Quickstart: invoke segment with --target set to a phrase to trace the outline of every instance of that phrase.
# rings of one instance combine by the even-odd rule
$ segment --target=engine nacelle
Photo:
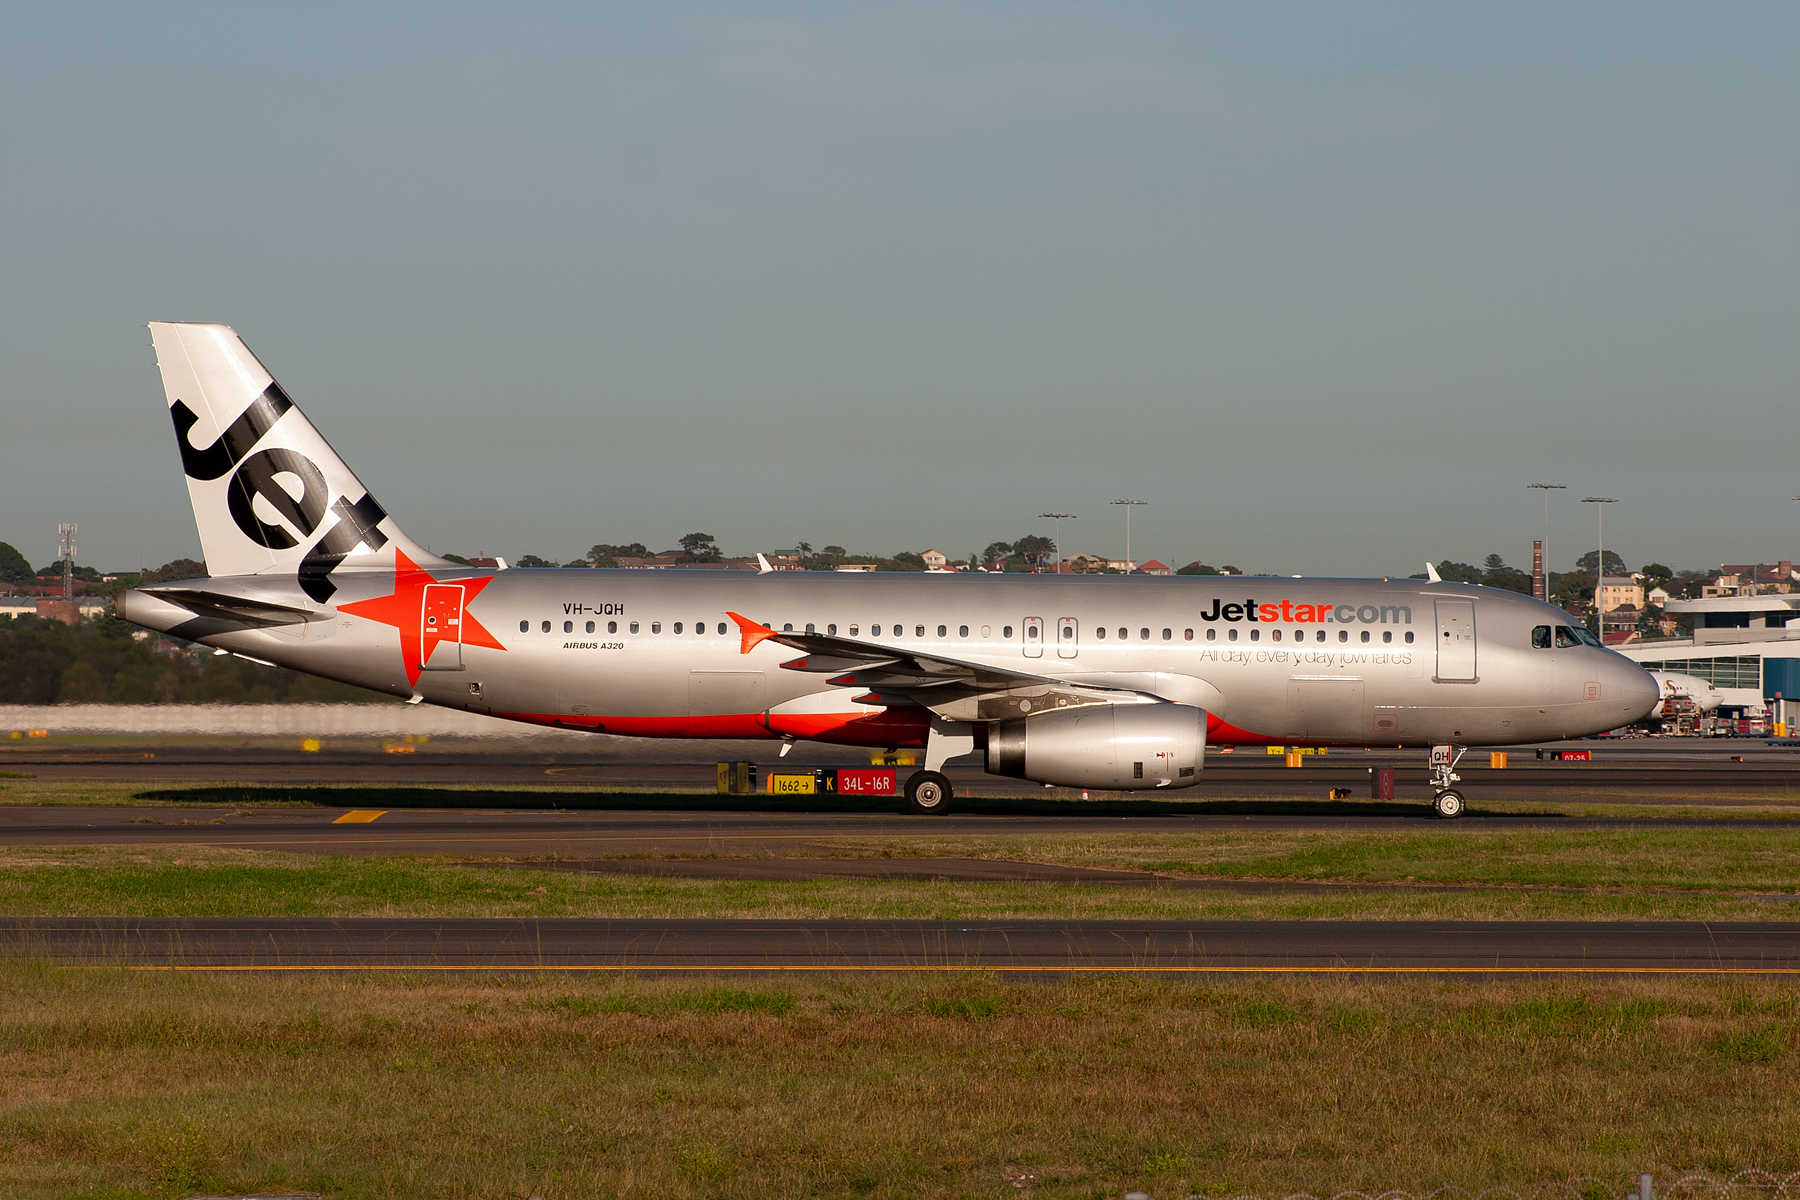
[[[1192,786],[1199,782],[1205,744],[1206,712],[1190,705],[1159,703],[1136,705],[1093,705],[987,725],[986,771],[1059,786],[1121,790]]]

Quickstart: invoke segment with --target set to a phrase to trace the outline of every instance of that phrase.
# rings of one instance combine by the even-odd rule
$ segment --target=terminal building
[[[1720,709],[1728,715],[1748,716],[1771,708],[1777,699],[1800,700],[1800,593],[1710,597],[1696,600],[1670,600],[1663,609],[1668,616],[1691,616],[1693,624],[1692,638],[1639,642],[1617,647],[1618,652],[1649,669],[1681,673],[1708,680],[1725,695]]]

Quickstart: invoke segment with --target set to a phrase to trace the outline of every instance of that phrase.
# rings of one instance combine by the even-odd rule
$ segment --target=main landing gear
[[[952,793],[950,782],[940,771],[922,770],[911,775],[905,784],[905,797],[911,812],[921,815],[940,815],[950,810]]]
[[[1468,747],[1454,744],[1440,744],[1432,746],[1430,782],[1434,795],[1432,806],[1433,815],[1441,819],[1455,819],[1462,815],[1466,807],[1465,798],[1452,786],[1462,778],[1453,770]]]

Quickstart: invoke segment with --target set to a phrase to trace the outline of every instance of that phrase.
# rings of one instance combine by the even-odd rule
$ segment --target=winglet
[[[1426,561],[1428,582],[1437,583],[1442,582],[1441,576],[1433,563]]]
[[[741,653],[746,654],[763,641],[777,636],[775,631],[759,623],[750,620],[734,612],[728,611],[728,615],[739,626],[742,636]]]
[[[756,556],[759,574],[770,573],[774,571],[773,567],[766,558],[763,553],[758,552]]]

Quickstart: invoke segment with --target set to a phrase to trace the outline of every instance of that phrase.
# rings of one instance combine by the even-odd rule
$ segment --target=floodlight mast
[[[1046,512],[1039,514],[1040,518],[1056,519],[1055,566],[1055,573],[1060,575],[1061,571],[1062,558],[1060,548],[1060,519],[1077,519],[1076,514],[1060,512]]]
[[[1139,499],[1116,499],[1109,502],[1114,506],[1125,506],[1126,520],[1127,550],[1127,574],[1135,573],[1135,560],[1132,555],[1131,540],[1131,508],[1137,506],[1147,506],[1149,502]]]
[[[1597,557],[1594,595],[1595,635],[1603,639],[1602,588],[1604,577],[1604,556],[1603,519],[1604,505],[1617,502],[1617,498],[1601,496],[1590,496],[1584,498],[1582,502],[1596,505],[1597,521]]]
[[[1537,598],[1549,602],[1548,580],[1549,569],[1549,490],[1566,490],[1566,485],[1546,483],[1535,483],[1527,485],[1529,489],[1543,490],[1545,506],[1545,533],[1543,543],[1541,577],[1539,581],[1540,593]]]

